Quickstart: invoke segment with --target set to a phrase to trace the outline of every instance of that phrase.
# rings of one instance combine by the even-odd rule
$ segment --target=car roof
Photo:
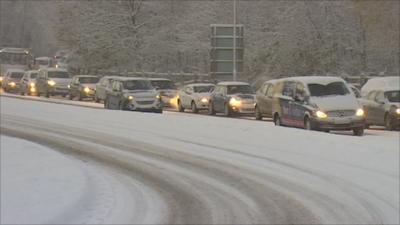
[[[48,60],[52,58],[49,57],[36,57],[35,60]]]
[[[95,78],[98,78],[98,76],[92,75],[76,75],[73,77],[83,78],[84,77],[88,77],[93,78],[91,77]]]
[[[164,78],[147,78],[148,80],[153,81],[172,81],[170,79]]]
[[[116,77],[112,79],[122,81],[137,80],[147,80],[146,78],[138,77]]]
[[[25,72],[25,70],[16,68],[11,68],[13,69],[9,69],[5,72]]]
[[[228,86],[235,85],[248,85],[250,84],[245,82],[229,81],[225,81],[224,82],[220,82],[216,85]]]
[[[334,82],[345,82],[342,78],[338,77],[328,76],[300,76],[298,77],[290,77],[284,78],[281,80],[290,81],[296,81],[301,82],[307,84],[313,83],[313,84],[317,83],[318,84],[323,84],[325,85]]]
[[[29,71],[24,71],[27,73],[38,73],[38,70],[27,70]]]
[[[216,86],[214,84],[210,83],[192,83],[194,84],[189,84],[185,86],[191,87],[204,86]]]
[[[65,72],[69,72],[65,69],[59,68],[46,68],[38,70],[40,71],[44,70],[49,71],[56,71]]]
[[[384,91],[399,90],[400,86],[400,77],[398,76],[389,76],[387,77],[378,77],[369,79],[365,85],[363,86],[361,90],[363,91],[380,90]]]

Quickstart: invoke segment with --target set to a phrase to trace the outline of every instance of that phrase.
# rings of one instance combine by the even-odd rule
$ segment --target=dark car
[[[154,88],[148,80],[144,78],[126,78],[120,77],[112,80],[112,88],[106,92],[106,97],[104,104],[105,104],[105,108],[110,109],[131,110],[138,111],[149,111],[153,112],[162,113],[162,105],[160,101],[160,97],[158,92]]]
[[[272,117],[273,112],[272,108],[272,104],[274,92],[274,88],[275,86],[276,80],[271,80],[266,82],[265,82],[256,93],[255,119],[260,120],[265,116],[270,117]]]
[[[77,75],[72,78],[71,84],[70,82],[69,87],[69,99],[71,100],[75,98],[76,97],[78,97],[78,100],[82,100],[84,98],[90,98],[94,99],[96,87],[96,85],[99,81],[99,77],[95,76],[87,75]]]
[[[355,96],[349,89],[347,85],[343,79],[336,77],[328,77],[311,76],[307,77],[294,77],[281,79],[276,82],[275,93],[273,99],[273,118],[276,125],[281,125],[304,128],[310,130],[320,130],[324,131],[337,130],[353,130],[354,135],[362,136],[364,132],[365,121],[364,112],[361,106],[358,102]]]
[[[254,114],[255,104],[255,100],[254,91],[252,87],[248,83],[242,82],[219,82],[216,86],[210,97],[209,110],[209,114],[212,115],[216,113],[222,113],[226,116],[236,115],[243,114]]]
[[[2,82],[2,86],[5,92],[18,92],[18,91],[20,88],[20,81],[24,74],[24,71],[19,69],[8,69],[5,76]]]
[[[39,74],[37,80],[36,79],[37,92],[39,96],[42,94],[46,97],[48,97],[52,95],[61,95],[64,97],[69,94],[69,90],[68,85],[69,85],[71,81],[70,74],[65,69],[53,68],[45,68],[47,69],[43,69],[39,70]]]
[[[385,126],[387,130],[392,130],[400,127],[400,90],[396,89],[390,90],[373,90],[368,93],[361,101],[363,105],[364,109],[366,113],[366,123],[367,127],[373,125]]]
[[[177,107],[178,91],[178,90],[173,81],[163,78],[149,78],[150,81],[152,86],[158,91],[161,97],[161,100],[164,107]]]

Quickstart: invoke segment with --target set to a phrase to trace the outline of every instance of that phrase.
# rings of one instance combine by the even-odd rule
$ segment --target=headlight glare
[[[204,97],[202,99],[201,97],[201,102],[204,103],[208,103],[208,99]]]
[[[364,116],[364,110],[362,109],[358,109],[356,112],[356,116]]]
[[[128,96],[128,98],[129,100],[133,100],[135,98],[132,96]]]
[[[319,118],[323,119],[328,117],[326,113],[323,112],[318,110],[317,112],[316,110],[316,116]]]
[[[397,108],[396,110],[396,114],[400,114],[400,108]]]
[[[241,103],[241,101],[233,97],[232,97],[229,102],[230,105],[236,107],[240,107]]]
[[[16,86],[16,83],[15,82],[11,82],[7,84],[12,87]]]
[[[47,85],[53,86],[57,83],[54,82],[56,81],[50,80],[46,82],[49,84]]]
[[[85,87],[84,90],[84,92],[89,93],[90,92],[90,88],[89,87]]]
[[[33,82],[31,82],[30,85],[30,87],[35,87],[35,83]]]

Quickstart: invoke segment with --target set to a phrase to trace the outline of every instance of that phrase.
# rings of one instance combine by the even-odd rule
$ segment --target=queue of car
[[[180,113],[188,109],[195,114],[201,111],[207,111],[209,115],[220,113],[226,116],[253,116],[258,120],[268,117],[272,119],[275,125],[301,128],[328,132],[332,130],[352,130],[355,135],[359,136],[363,135],[365,129],[372,125],[385,126],[389,131],[400,127],[400,77],[383,77],[370,79],[360,91],[339,77],[319,76],[291,77],[266,81],[256,92],[249,83],[242,82],[196,83],[188,84],[179,89],[171,80],[163,78],[148,78],[109,76],[77,75],[71,78],[67,70],[59,68],[43,68],[38,70],[23,71],[15,69],[10,69],[2,80],[2,87],[6,92],[10,92],[48,97],[55,95],[81,100],[89,98],[97,102],[103,102],[106,109],[114,109],[162,113],[164,107],[176,107]]]

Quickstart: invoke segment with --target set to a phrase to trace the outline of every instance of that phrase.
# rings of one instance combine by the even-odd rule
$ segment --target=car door
[[[304,118],[306,110],[305,105],[305,101],[304,101],[306,93],[306,89],[304,85],[300,82],[295,82],[295,90],[292,97],[293,97],[293,101],[291,101],[290,105],[291,117],[293,121],[294,126],[300,127],[304,127]]]
[[[29,72],[25,72],[24,75],[21,80],[21,87],[20,85],[21,90],[24,90],[25,91],[28,85],[29,81],[28,76],[29,78]]]
[[[189,86],[185,86],[181,92],[182,95],[180,96],[180,100],[183,107],[186,108],[190,108],[190,102],[189,97],[190,99],[189,95],[191,94],[190,88]]]
[[[385,125],[385,113],[386,113],[385,109],[385,105],[386,99],[383,91],[378,91],[376,96],[375,98],[376,106],[374,110],[375,112],[374,111],[375,118],[374,118],[377,124],[381,125]]]
[[[258,109],[263,115],[266,111],[266,93],[269,86],[269,84],[263,84],[261,88],[257,91],[256,96],[256,100]]]
[[[282,123],[287,125],[294,126],[295,126],[295,120],[294,120],[292,111],[293,109],[292,105],[294,101],[293,97],[296,83],[292,81],[285,81],[284,84],[281,98],[280,99],[281,115],[281,119]]]
[[[79,88],[80,84],[79,79],[78,77],[75,77],[72,82],[71,87],[72,91],[74,95],[78,95],[80,94],[79,92]]]
[[[376,105],[375,98],[377,93],[376,91],[372,91],[368,93],[366,97],[363,101],[363,106],[366,112],[366,120],[367,124],[376,124],[375,117],[376,117],[375,112]]]
[[[268,116],[272,117],[273,108],[272,110],[272,108],[273,98],[275,86],[274,84],[270,84],[268,87],[265,98],[264,110],[264,114],[266,114]]]
[[[217,92],[215,93],[214,98],[214,109],[219,112],[222,112],[224,109],[225,100],[226,96],[226,86],[219,86],[219,88]]]
[[[112,90],[109,91],[108,95],[108,99],[110,108],[114,109],[118,109],[121,98],[122,85],[120,81],[113,81],[112,86]]]
[[[38,85],[37,89],[38,93],[44,93],[46,86],[45,88],[45,84],[47,85],[46,81],[47,82],[46,78],[45,73],[44,71],[40,71],[38,75],[37,82],[37,87]]]

